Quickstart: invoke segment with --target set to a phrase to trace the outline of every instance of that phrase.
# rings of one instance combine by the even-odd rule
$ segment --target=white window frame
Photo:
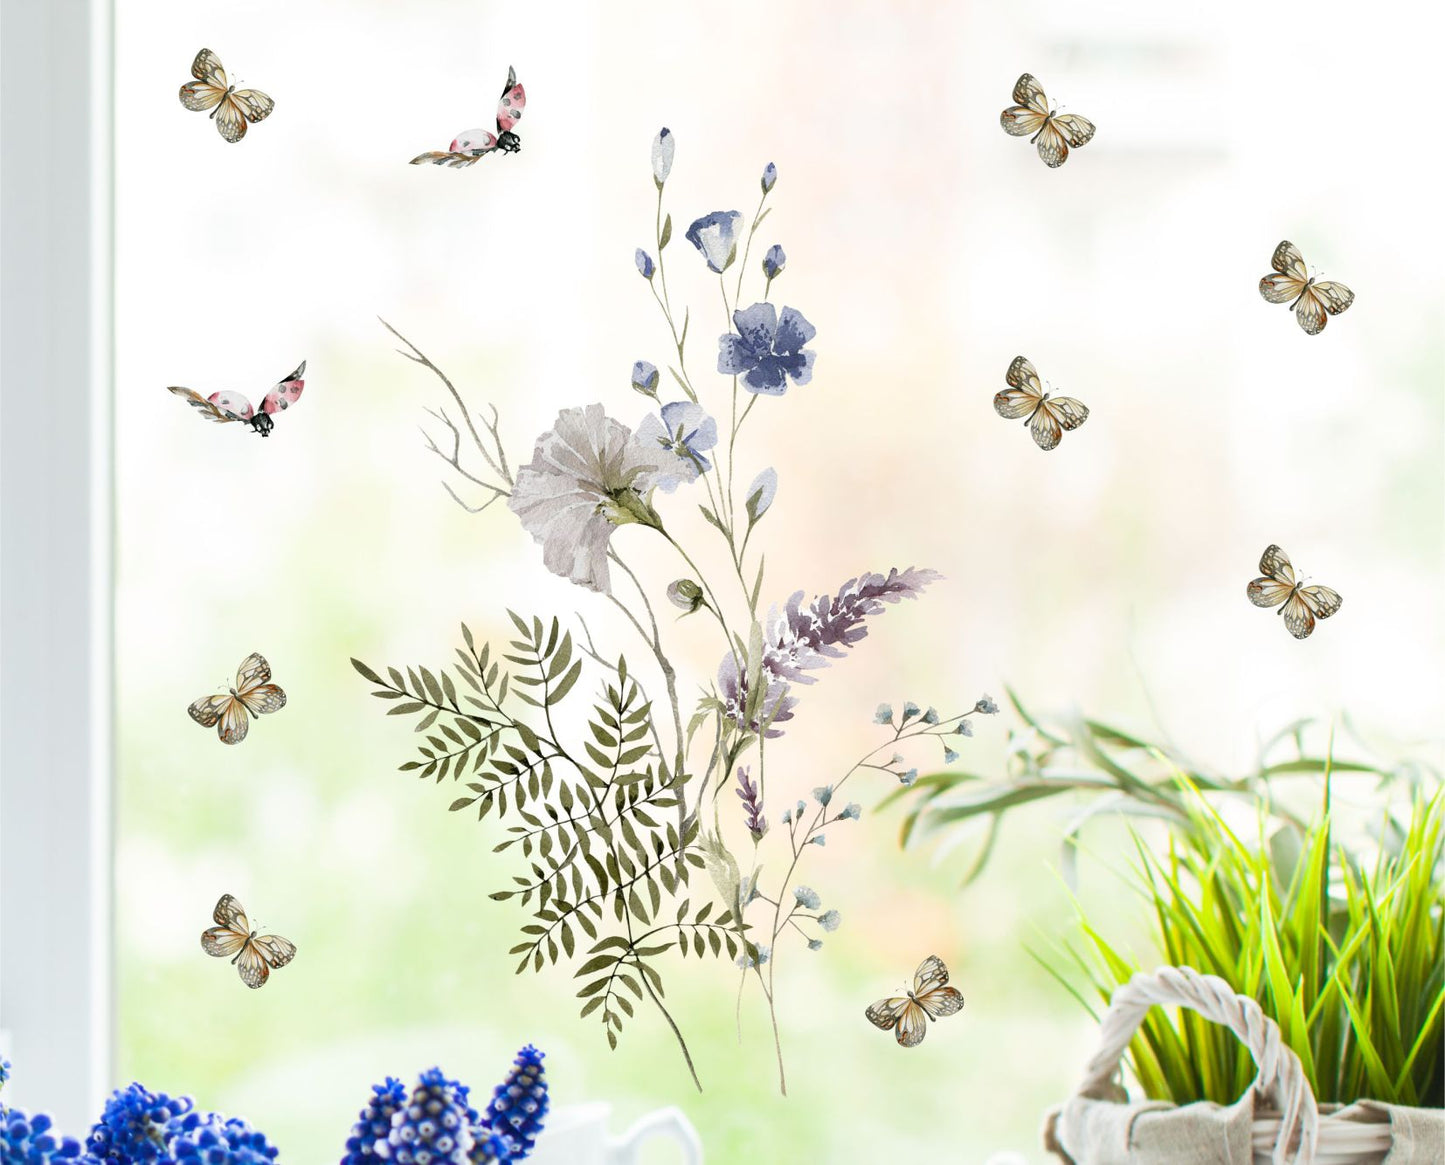
[[[111,1084],[112,656],[112,0],[0,0],[0,1052],[15,1063],[5,1099],[20,1107],[51,1112],[62,1132],[83,1135]]]

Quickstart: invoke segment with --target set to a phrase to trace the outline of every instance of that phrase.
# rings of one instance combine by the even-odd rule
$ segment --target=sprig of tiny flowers
[[[503,1082],[495,1088],[487,1109],[487,1125],[507,1139],[512,1161],[521,1160],[531,1152],[549,1109],[548,1086],[542,1061],[545,1055],[530,1044],[519,1050],[514,1060],[514,1065]]]

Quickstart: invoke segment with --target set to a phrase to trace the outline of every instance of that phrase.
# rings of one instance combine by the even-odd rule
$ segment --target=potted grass
[[[1161,966],[1151,971],[1079,908],[1078,937],[1034,956],[1101,1024],[1100,1046],[1074,1097],[1048,1115],[1044,1143],[1059,1159],[1076,1165],[1294,1161],[1319,1165],[1415,1165],[1445,1161],[1445,877],[1445,798],[1435,777],[1415,766],[1335,761],[1333,741],[1322,756],[1308,753],[1300,725],[1270,743],[1255,772],[1229,778],[1184,765],[1177,754],[1087,719],[1061,731],[1041,726],[1015,704],[1028,728],[1014,743],[1005,779],[950,772],[919,780],[905,825],[905,840],[916,842],[984,815],[990,825],[972,876],[981,869],[1003,816],[1017,804],[1071,792],[1093,797],[1067,829],[1071,853],[1084,823],[1103,810],[1164,819],[1170,826],[1153,846],[1131,826],[1134,860],[1128,881],[1138,895]],[[1342,813],[1330,801],[1340,771],[1376,778],[1365,830],[1345,830]],[[1273,787],[1282,777],[1304,774],[1318,783],[1315,811],[1302,813]],[[1143,1097],[1131,1103],[1115,1079],[1125,1065]],[[1232,825],[1243,801],[1250,829]]]

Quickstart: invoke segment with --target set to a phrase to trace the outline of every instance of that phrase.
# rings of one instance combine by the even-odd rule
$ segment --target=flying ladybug
[[[494,151],[513,153],[520,151],[520,138],[512,129],[522,117],[525,108],[526,98],[523,86],[517,82],[515,70],[509,67],[507,80],[498,103],[496,119],[497,135],[480,128],[463,131],[452,142],[448,151],[434,151],[421,154],[411,160],[412,165],[427,163],[454,168],[470,166],[481,158]]]
[[[214,393],[206,399],[187,387],[170,386],[169,391],[181,397],[200,412],[203,419],[218,423],[243,422],[250,425],[254,432],[266,438],[274,426],[273,415],[287,409],[298,400],[304,387],[303,377],[306,367],[305,360],[272,388],[263,399],[260,412],[255,411],[247,398],[237,393],[223,391]]]

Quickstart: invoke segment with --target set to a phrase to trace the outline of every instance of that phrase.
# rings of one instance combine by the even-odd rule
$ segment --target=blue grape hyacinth
[[[239,1118],[224,1118],[218,1113],[192,1112],[169,1123],[168,1130],[168,1145],[174,1165],[266,1165],[277,1158],[279,1152],[268,1143],[264,1135]]]
[[[387,1138],[375,1144],[376,1157],[403,1165],[469,1165],[469,1153],[473,1146],[472,1127],[475,1115],[468,1103],[469,1090],[434,1067],[422,1073],[406,1104],[393,1114],[391,1128]]]
[[[373,1165],[383,1159],[375,1150],[376,1143],[389,1135],[394,1114],[407,1104],[407,1091],[399,1079],[388,1076],[383,1084],[373,1085],[373,1095],[369,1103],[360,1113],[346,1144],[346,1153],[340,1165]]]
[[[530,1153],[549,1109],[548,1087],[542,1062],[545,1055],[530,1044],[519,1050],[514,1060],[514,1066],[504,1081],[495,1089],[487,1110],[487,1123],[491,1129],[507,1138],[513,1160],[518,1160]]]
[[[172,1120],[186,1116],[195,1107],[188,1097],[173,1098],[164,1093],[154,1094],[137,1082],[123,1090],[116,1090],[106,1104],[99,1122],[92,1127],[86,1147],[92,1156],[103,1162],[117,1162],[132,1165],[137,1162],[158,1162],[170,1165],[172,1159],[166,1145],[167,1127]]]
[[[48,1165],[52,1162],[65,1162],[69,1165],[82,1165],[98,1160],[84,1153],[79,1143],[71,1137],[59,1137],[51,1131],[52,1120],[47,1114],[26,1115],[23,1111],[11,1108],[0,1111],[0,1160],[6,1165]]]

